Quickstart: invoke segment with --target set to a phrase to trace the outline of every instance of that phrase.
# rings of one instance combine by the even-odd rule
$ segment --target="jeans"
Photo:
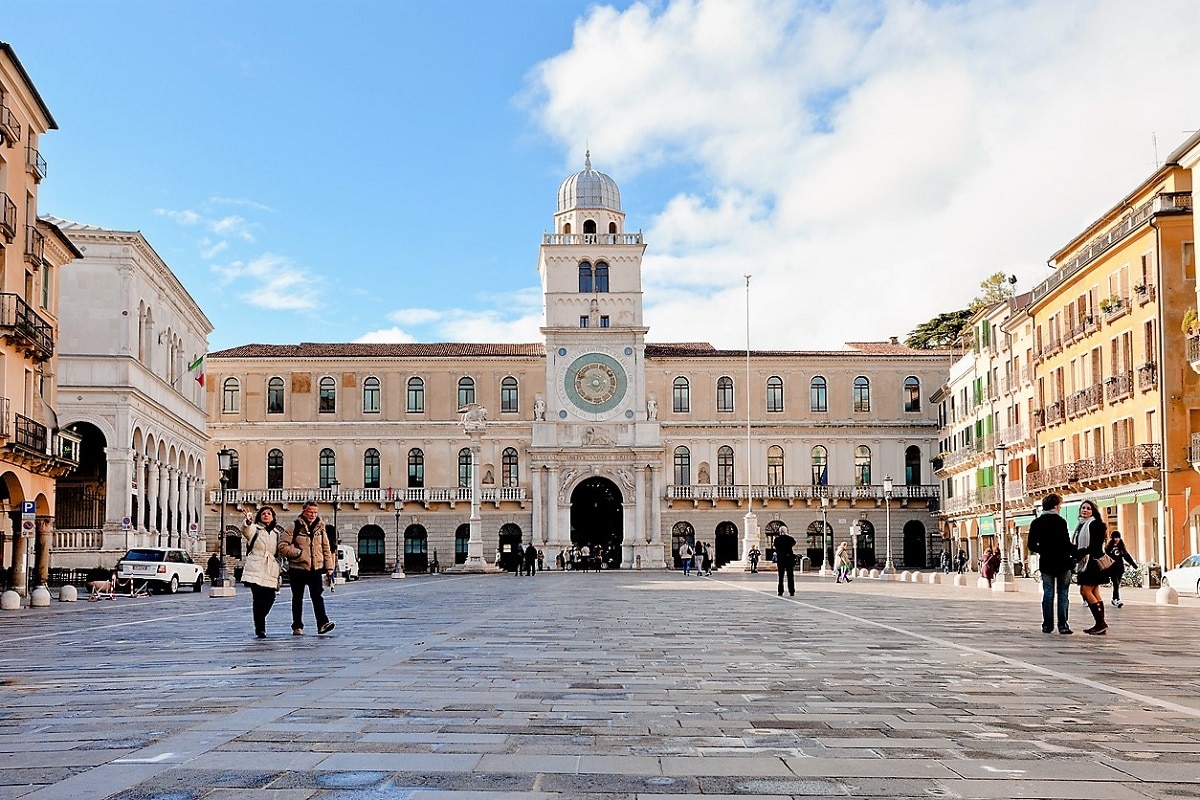
[[[1043,590],[1042,607],[1042,625],[1044,629],[1052,629],[1054,625],[1054,609],[1057,604],[1058,629],[1068,628],[1069,593],[1071,569],[1064,569],[1058,572],[1052,573],[1042,570],[1041,577]]]
[[[292,613],[294,629],[303,629],[303,608],[304,592],[307,587],[310,596],[318,627],[325,625],[329,620],[327,615],[323,598],[323,588],[324,572],[316,570],[300,570],[293,566],[287,574],[292,594]]]

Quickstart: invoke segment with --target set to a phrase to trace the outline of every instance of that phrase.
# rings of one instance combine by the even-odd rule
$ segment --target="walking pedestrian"
[[[695,546],[693,557],[693,573],[698,577],[703,575],[703,562],[705,549],[706,545],[702,542],[697,542]]]
[[[319,634],[325,634],[334,629],[334,624],[327,615],[323,595],[323,583],[326,577],[332,581],[337,561],[331,551],[324,523],[319,516],[317,503],[311,500],[304,503],[301,515],[296,519],[290,531],[285,530],[281,538],[280,553],[289,559],[288,579],[292,594],[292,631],[294,635],[302,635],[304,631],[303,616],[304,591],[308,590],[317,624]]]
[[[840,583],[844,582],[848,583],[852,581],[850,574],[852,566],[852,559],[847,542],[844,542],[839,545],[835,558],[837,573],[836,583]]]
[[[243,564],[242,581],[249,586],[252,596],[252,613],[256,638],[266,638],[266,619],[275,601],[280,584],[281,572],[279,561],[279,529],[274,509],[264,505],[252,516],[246,515],[242,531],[243,538],[249,542]]]
[[[686,540],[681,542],[678,551],[679,557],[681,562],[683,575],[687,577],[690,573],[694,551]]]
[[[1072,634],[1068,623],[1070,576],[1074,559],[1067,523],[1060,515],[1061,496],[1051,493],[1042,499],[1042,513],[1030,523],[1028,538],[1028,550],[1039,555],[1043,591],[1042,602],[1042,633],[1051,633],[1055,628],[1055,612],[1057,609],[1057,629],[1060,634]]]
[[[956,557],[956,568],[958,573],[961,574],[965,573],[967,562],[968,564],[968,556],[965,550],[960,548]]]
[[[1083,631],[1089,635],[1104,635],[1108,627],[1106,622],[1103,602],[1098,589],[1108,576],[1108,570],[1101,562],[1101,558],[1108,559],[1104,552],[1104,546],[1107,527],[1097,506],[1090,500],[1084,500],[1080,505],[1078,525],[1072,537],[1072,542],[1077,559],[1076,578],[1082,596],[1093,616],[1095,625]]]
[[[758,572],[758,563],[761,557],[761,553],[757,546],[753,546],[749,552],[748,557],[751,567],[750,572],[753,574]]]
[[[794,549],[796,542],[794,538],[790,536],[786,525],[780,525],[777,534],[774,539],[773,546],[776,557],[778,580],[778,595],[782,597],[784,589],[784,581],[786,576],[788,592],[790,596],[794,596]]]
[[[1137,570],[1138,565],[1131,556],[1126,548],[1119,530],[1113,529],[1110,533],[1104,552],[1114,560],[1110,573],[1110,579],[1112,583],[1112,605],[1119,608],[1123,606],[1123,602],[1120,598],[1120,589],[1126,564]]]
[[[980,560],[980,568],[981,576],[986,579],[989,589],[992,585],[992,582],[998,571],[1001,561],[1000,555],[998,551],[991,548],[986,548],[984,553]]]
[[[532,542],[526,546],[523,554],[525,573],[526,576],[534,577],[537,563],[537,549]]]

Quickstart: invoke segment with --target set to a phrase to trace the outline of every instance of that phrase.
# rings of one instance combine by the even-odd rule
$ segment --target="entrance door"
[[[499,543],[500,557],[499,566],[503,569],[510,572],[516,572],[520,570],[522,554],[518,549],[522,539],[521,529],[515,524],[509,523],[502,526],[499,532]]]
[[[926,548],[926,530],[923,524],[917,520],[911,520],[904,525],[903,532],[903,567],[910,570],[919,569],[924,569],[931,566]]]
[[[621,562],[623,535],[622,494],[614,483],[604,478],[592,477],[579,484],[572,493],[570,517],[572,543],[578,547],[588,546],[593,559],[599,555],[604,566],[611,569],[619,568]]]
[[[738,559],[738,528],[732,521],[724,521],[717,526],[714,536],[715,562],[713,567],[719,567],[725,564]]]
[[[365,573],[383,573],[385,569],[385,533],[379,526],[369,525],[361,529],[358,536],[358,545],[357,554],[360,572]]]
[[[424,573],[428,568],[428,536],[427,531],[422,525],[409,525],[404,532],[404,548],[403,567],[405,572]]]

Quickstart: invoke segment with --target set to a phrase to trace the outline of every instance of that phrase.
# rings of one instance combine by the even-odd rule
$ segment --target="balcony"
[[[1196,334],[1190,334],[1187,339],[1186,343],[1188,359],[1194,372],[1200,373],[1200,335]]]
[[[34,181],[40,183],[47,175],[47,162],[37,149],[31,146],[27,146],[26,153],[27,154],[26,163],[27,172],[34,176]]]
[[[1109,377],[1105,382],[1105,388],[1106,400],[1110,403],[1129,397],[1132,393],[1133,387],[1132,371],[1126,371]]]
[[[1157,388],[1157,368],[1156,364],[1152,362],[1148,362],[1137,367],[1138,383],[1138,388],[1142,391],[1149,391]]]
[[[1110,454],[1091,459],[1085,459],[1030,472],[1025,475],[1025,486],[1028,491],[1048,490],[1067,487],[1073,484],[1089,484],[1119,481],[1124,478],[1143,472],[1161,469],[1161,444],[1144,444],[1116,451]]]
[[[1110,322],[1131,311],[1129,299],[1121,296],[1114,295],[1100,301],[1100,308],[1105,317],[1105,322]]]
[[[1046,427],[1046,413],[1045,409],[1036,409],[1032,410],[1031,425],[1035,432]]]
[[[1138,284],[1133,287],[1134,298],[1139,305],[1143,305],[1156,299],[1156,289],[1154,285]]]
[[[561,234],[543,233],[543,244],[552,246],[559,245],[643,245],[643,236],[641,231],[636,233],[614,234],[601,233],[597,234]]]
[[[17,295],[12,293],[0,293],[0,333],[8,343],[24,348],[25,355],[37,362],[48,361],[54,354],[54,339],[52,326],[38,315],[36,311]]]
[[[1067,416],[1072,417],[1081,415],[1101,406],[1104,399],[1104,387],[1100,384],[1094,384],[1069,396],[1065,402]]]
[[[1190,438],[1189,459],[1194,469],[1200,468],[1200,433],[1193,433]]]
[[[16,228],[17,209],[15,204],[6,193],[0,191],[0,235],[4,236],[5,240],[9,243],[13,242],[16,236],[17,226]]]
[[[701,501],[715,505],[722,500],[733,501],[739,507],[748,502],[757,501],[765,508],[771,500],[785,501],[790,508],[797,502],[819,501],[821,497],[828,497],[834,500],[847,500],[852,505],[861,500],[882,504],[885,499],[883,485],[714,485],[710,484],[692,485],[673,485],[666,486],[666,497],[669,508],[674,501],[690,502],[697,507]],[[937,500],[940,496],[939,485],[894,485],[891,495],[893,502],[913,500],[922,501]]]
[[[36,269],[41,267],[44,261],[45,241],[45,235],[33,225],[25,225],[25,259]]]
[[[1047,405],[1045,409],[1045,424],[1047,427],[1061,423],[1065,420],[1065,403],[1062,401],[1056,401]]]
[[[336,493],[328,488],[256,489],[227,489],[226,503],[233,506],[271,504],[279,506],[301,505],[310,500],[325,503],[337,502],[344,505],[376,504],[383,509],[390,509],[397,504],[418,503],[429,509],[433,503],[444,503],[452,507],[459,503],[469,504],[472,499],[471,487],[447,487],[365,488],[350,489],[342,488]],[[493,503],[496,507],[505,502],[515,502],[524,505],[528,498],[527,489],[523,487],[482,486],[480,492],[480,502]],[[209,490],[209,504],[219,504],[221,500],[220,489]]]
[[[11,147],[21,138],[21,125],[9,107],[0,100],[0,137],[4,138],[6,144]]]

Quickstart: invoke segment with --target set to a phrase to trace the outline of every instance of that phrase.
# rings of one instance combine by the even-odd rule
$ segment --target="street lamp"
[[[852,560],[851,572],[857,576],[858,564],[858,544],[859,522],[856,520],[850,524],[850,534],[852,550],[851,560]]]
[[[826,538],[828,532],[827,513],[830,502],[828,496],[822,495],[820,498],[822,514],[822,548],[825,549]],[[832,561],[833,543],[831,534],[829,534],[829,541],[828,556],[823,555],[823,563],[819,575],[824,576],[831,575],[833,570]]]
[[[339,496],[340,483],[335,476],[329,483],[329,487],[332,491],[332,500],[334,517],[333,520],[334,538],[333,547],[337,546],[340,538],[337,521],[339,507],[340,505]]]
[[[890,475],[884,477],[883,484],[885,503],[886,559],[884,573],[887,580],[891,580],[895,579],[896,570],[892,558],[892,541],[890,525],[890,501],[893,488],[893,482]]]
[[[993,582],[993,591],[1002,592],[1015,591],[1016,587],[1010,567],[1007,549],[1006,534],[1007,521],[1006,514],[1006,481],[1007,473],[1006,444],[1001,440],[995,445],[995,457],[999,481],[1000,531],[999,536],[999,546],[1001,553],[999,580]]]
[[[234,452],[224,446],[217,454],[221,494],[220,511],[219,554],[220,570],[215,585],[224,587],[226,582],[225,573],[225,551],[226,539],[225,518],[227,495],[227,488],[229,481],[229,471],[231,470]]]
[[[394,566],[391,578],[405,578],[402,566],[402,558],[400,532],[400,523],[401,507],[399,502],[395,503],[395,524],[396,552]]]

